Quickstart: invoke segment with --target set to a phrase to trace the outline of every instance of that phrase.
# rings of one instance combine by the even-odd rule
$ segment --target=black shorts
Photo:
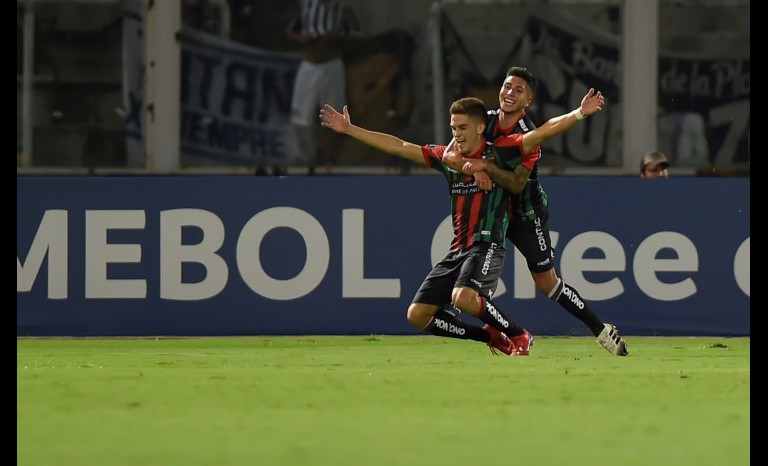
[[[506,251],[500,244],[480,242],[474,244],[470,250],[450,253],[438,263],[434,267],[422,283],[415,295],[412,302],[416,303],[431,304],[442,307],[451,303],[451,295],[454,288],[460,286],[466,286],[474,289],[483,296],[490,298],[495,293],[503,267]]]
[[[524,220],[512,220],[509,225],[506,236],[522,254],[526,260],[529,271],[538,273],[548,271],[554,267],[554,250],[552,245],[548,223],[549,217],[549,210],[548,206],[544,206],[537,210],[537,218],[534,220],[522,221]]]

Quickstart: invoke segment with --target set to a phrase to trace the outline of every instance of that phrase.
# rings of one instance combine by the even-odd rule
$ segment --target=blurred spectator
[[[676,166],[693,167],[705,167],[709,165],[709,153],[706,132],[706,123],[703,116],[699,113],[693,112],[671,112],[661,116],[659,120],[659,149],[667,151],[674,159]]]
[[[669,177],[668,168],[670,164],[665,154],[659,151],[649,151],[642,158],[640,166],[640,178],[665,178]]]
[[[323,104],[327,103],[337,108],[343,108],[347,101],[345,66],[343,59],[343,46],[347,38],[358,34],[360,29],[353,10],[338,0],[299,0],[298,12],[288,26],[287,34],[301,45],[302,59],[297,72],[292,98],[291,119],[297,141],[299,160],[306,161],[309,167],[309,174],[314,174],[315,167],[319,162],[330,166],[334,161],[334,153],[338,148],[339,139],[331,132],[318,133],[320,127],[317,123],[320,109]],[[325,138],[319,142],[318,137]]]
[[[228,37],[229,33],[229,21],[228,17],[229,7],[226,1],[222,0],[184,0],[182,4],[182,13],[183,23],[196,29],[207,33],[224,37]]]

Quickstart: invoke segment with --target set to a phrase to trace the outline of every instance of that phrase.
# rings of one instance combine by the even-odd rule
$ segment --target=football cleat
[[[618,356],[628,356],[628,352],[626,344],[622,337],[618,333],[618,329],[614,326],[612,324],[604,323],[604,328],[598,336],[596,341],[612,354]]]
[[[510,339],[516,348],[512,355],[527,356],[530,352],[530,348],[534,342],[534,337],[526,330],[523,334],[513,337]]]
[[[512,355],[517,349],[512,341],[503,333],[487,324],[481,327],[490,334],[490,339],[487,344],[492,354],[497,355],[497,350],[508,355]]]

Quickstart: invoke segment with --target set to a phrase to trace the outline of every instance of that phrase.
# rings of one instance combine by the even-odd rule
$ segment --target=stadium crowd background
[[[345,57],[348,69],[348,94],[351,107],[368,98],[365,111],[356,113],[359,124],[421,143],[434,142],[434,128],[443,118],[435,118],[432,93],[433,77],[429,70],[433,60],[427,23],[436,4],[446,12],[442,26],[445,97],[451,100],[465,94],[478,95],[493,107],[496,97],[497,71],[514,64],[531,67],[547,88],[539,101],[556,101],[561,78],[557,63],[536,60],[525,48],[537,11],[544,5],[583,26],[598,44],[621,38],[620,0],[550,0],[544,4],[522,0],[468,1],[396,0],[385,2],[361,0],[353,4],[366,37],[349,46]],[[55,1],[37,2],[17,0],[17,174],[80,174],[129,168],[126,146],[125,121],[130,116],[125,104],[124,16],[130,0]],[[746,62],[745,83],[740,83],[740,98],[746,93],[746,128],[740,128],[739,140],[728,157],[718,156],[716,144],[704,139],[702,152],[677,157],[683,140],[713,113],[699,113],[667,108],[660,98],[658,145],[647,150],[659,149],[671,156],[671,174],[749,174],[749,0],[659,0],[659,50],[674,58],[696,60],[702,57]],[[279,0],[181,0],[183,25],[245,45],[278,52],[296,52],[297,46],[284,32],[295,7],[294,2]],[[338,165],[330,173],[391,174],[418,173],[414,168],[347,140],[339,149]],[[577,162],[553,144],[540,164],[548,174],[617,174],[615,154]],[[214,161],[201,169],[215,173],[222,165],[227,173],[251,173],[253,166]],[[541,122],[546,111],[534,105],[532,112]],[[699,111],[696,99],[686,103],[686,109]],[[704,137],[727,138],[722,129]],[[621,148],[615,141],[607,147]]]

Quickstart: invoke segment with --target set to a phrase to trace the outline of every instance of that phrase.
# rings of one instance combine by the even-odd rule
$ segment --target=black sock
[[[558,279],[556,286],[550,293],[548,297],[559,304],[569,312],[589,327],[594,336],[598,336],[604,327],[602,321],[596,316],[587,303],[574,288],[566,284],[562,279]]]
[[[514,322],[501,312],[490,299],[481,296],[481,313],[479,317],[483,322],[506,334],[509,338],[524,334],[526,330]]]
[[[489,343],[489,334],[481,328],[467,323],[459,319],[443,309],[440,309],[434,316],[423,330],[437,336],[478,341],[485,343]]]

